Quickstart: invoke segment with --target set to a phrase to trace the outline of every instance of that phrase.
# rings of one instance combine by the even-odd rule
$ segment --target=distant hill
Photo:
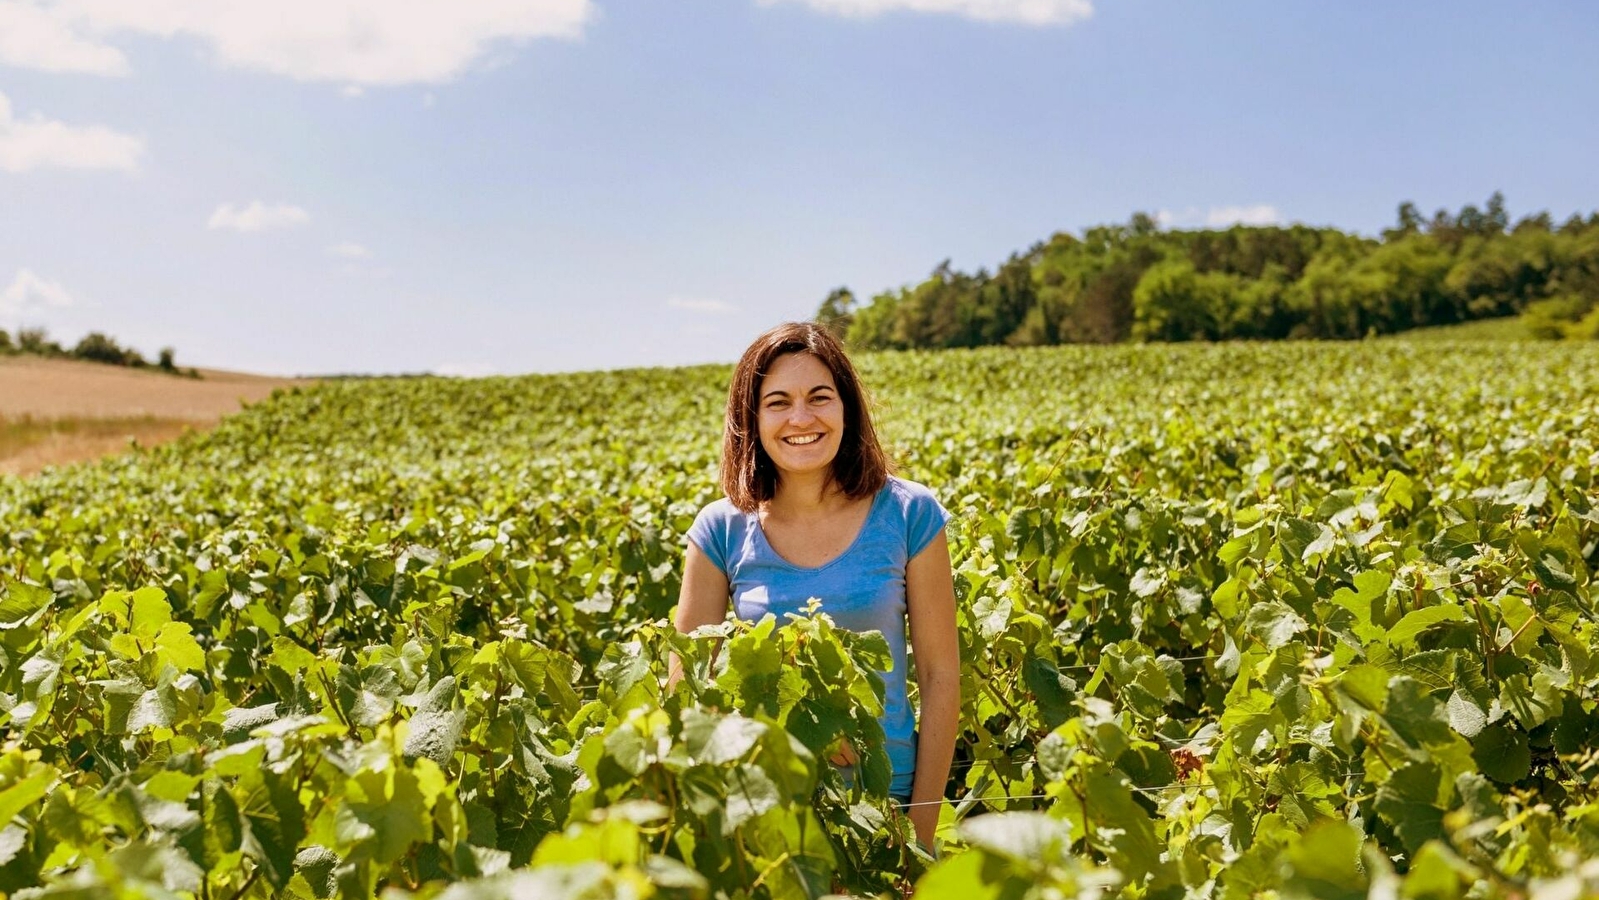
[[[20,328],[14,335],[0,328],[0,356],[28,356],[46,358],[64,358],[137,369],[151,369],[170,375],[180,375],[192,378],[202,377],[197,369],[179,367],[175,361],[175,350],[169,346],[160,350],[156,362],[151,363],[137,349],[122,346],[117,340],[101,332],[90,332],[69,349],[49,337],[45,328]]]
[[[277,378],[217,370],[203,370],[198,378],[175,378],[154,368],[137,369],[62,358],[16,355],[0,357],[0,473],[27,474],[48,466],[86,460],[127,449],[131,440],[147,446],[175,438],[187,431],[208,428],[224,416],[263,399],[279,388],[313,384],[313,380]]]

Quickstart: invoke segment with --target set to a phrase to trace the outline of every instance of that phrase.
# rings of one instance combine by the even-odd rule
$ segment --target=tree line
[[[880,293],[861,305],[847,287],[834,290],[822,303],[816,316],[859,349],[883,349],[1241,339],[1346,339],[1479,319],[1521,315],[1531,335],[1554,338],[1599,338],[1599,212],[1556,224],[1546,211],[1512,222],[1499,192],[1482,208],[1469,204],[1456,213],[1440,210],[1428,219],[1410,201],[1399,205],[1397,222],[1377,239],[1322,226],[1236,226],[1223,230],[1166,230],[1149,214],[1137,213],[1125,224],[1090,227],[1080,236],[1062,232],[1011,257],[993,271],[960,272],[946,260],[919,284]]]
[[[69,349],[51,338],[45,329],[24,327],[17,330],[15,336],[0,328],[0,355],[28,355],[52,358],[67,358],[133,368],[151,368],[171,374],[178,374],[194,378],[200,377],[196,368],[180,368],[175,362],[175,350],[170,347],[161,348],[156,362],[152,363],[134,348],[121,346],[115,339],[100,332],[90,332]]]

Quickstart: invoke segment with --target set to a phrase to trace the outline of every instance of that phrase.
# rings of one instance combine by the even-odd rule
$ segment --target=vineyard
[[[825,617],[712,627],[687,638],[671,630],[685,530],[715,490],[726,366],[505,379],[336,382],[280,393],[206,433],[94,465],[0,480],[0,897],[805,898],[915,894],[918,900],[1323,898],[1565,900],[1599,896],[1599,631],[1593,577],[1599,551],[1599,348],[1448,341],[979,350],[864,356],[859,362],[902,474],[930,486],[949,510],[962,646],[962,717],[935,859],[889,800],[878,713],[885,642],[835,629]],[[862,752],[861,776],[849,787],[824,759],[842,737]],[[666,694],[667,658],[686,658],[687,678]]]

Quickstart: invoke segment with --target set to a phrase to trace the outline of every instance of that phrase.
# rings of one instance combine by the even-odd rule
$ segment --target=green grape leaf
[[[127,716],[126,729],[128,733],[136,734],[150,728],[170,728],[173,724],[177,711],[177,700],[174,690],[169,686],[162,686],[144,691],[134,702]]]
[[[383,770],[363,769],[348,783],[348,794],[335,815],[334,832],[340,841],[355,846],[384,866],[394,862],[419,842],[427,840],[431,833],[431,823],[417,777],[410,768],[389,763]]]
[[[1001,812],[974,817],[962,823],[959,830],[962,838],[973,846],[993,854],[1025,863],[1054,857],[1070,845],[1070,832],[1066,824],[1058,819],[1038,812]]]
[[[295,871],[298,846],[305,836],[304,812],[291,775],[278,774],[267,769],[256,769],[240,779],[241,811],[249,831],[243,843],[244,851],[261,866],[268,883],[279,889],[288,883]],[[307,875],[307,881],[315,887],[317,882]]]
[[[1269,649],[1274,649],[1287,643],[1308,628],[1307,622],[1293,609],[1281,601],[1266,601],[1252,605],[1246,615],[1243,627],[1245,633],[1258,639]]]
[[[327,847],[319,845],[312,845],[299,851],[293,861],[293,870],[302,877],[312,889],[316,897],[325,900],[338,893],[338,883],[334,873],[340,862],[339,857]]]
[[[155,647],[160,659],[181,671],[206,672],[206,655],[193,636],[191,627],[187,623],[168,622],[161,625],[155,639]]]
[[[1467,739],[1477,737],[1487,723],[1487,711],[1477,704],[1476,700],[1461,690],[1457,689],[1450,694],[1446,704],[1446,710],[1450,726]]]
[[[972,606],[971,616],[978,633],[986,640],[992,640],[1004,633],[1012,612],[1013,604],[1009,597],[1001,595],[986,595],[978,598]]]
[[[423,703],[409,721],[409,730],[403,748],[404,757],[412,761],[421,757],[431,759],[442,768],[449,765],[461,738],[467,715],[464,709],[454,708],[458,695],[455,678],[447,675],[434,685]]]
[[[1559,715],[1562,708],[1562,698],[1547,673],[1538,670],[1530,679],[1524,674],[1516,674],[1508,677],[1502,683],[1499,701],[1526,729],[1532,729]]]
[[[24,624],[50,606],[54,599],[54,593],[46,588],[18,580],[7,579],[0,597],[0,629],[12,629]]]
[[[713,764],[722,764],[739,761],[748,755],[767,733],[768,728],[764,723],[735,714],[722,718],[708,736],[697,756]]]
[[[1444,811],[1438,805],[1440,786],[1440,773],[1437,766],[1429,762],[1410,762],[1393,771],[1386,782],[1377,788],[1375,803],[1378,812],[1395,830],[1407,850],[1413,853],[1429,840],[1443,838],[1442,820]]]
[[[1037,705],[1040,720],[1045,727],[1054,729],[1073,716],[1075,710],[1073,700],[1077,695],[1076,682],[1060,672],[1055,663],[1045,657],[1035,656],[1028,660],[1023,669],[1023,675],[1030,695]]]
[[[727,777],[727,799],[724,824],[724,834],[730,835],[748,822],[777,807],[781,802],[780,792],[766,772],[757,765],[745,764],[734,767]]]
[[[1126,777],[1119,772],[1097,770],[1086,774],[1084,787],[1089,815],[1095,822],[1097,835],[1104,851],[1118,869],[1134,878],[1142,878],[1160,868],[1162,847],[1156,837],[1153,823],[1143,808],[1134,800]]]
[[[0,790],[0,822],[9,823],[12,819],[37,801],[45,797],[56,778],[56,772],[52,769],[43,769],[13,783]]]
[[[1452,740],[1448,715],[1443,705],[1434,698],[1423,684],[1406,676],[1396,676],[1389,681],[1387,699],[1383,709],[1384,720],[1393,731],[1414,747],[1446,743]]]
[[[1413,860],[1401,887],[1401,897],[1405,900],[1461,900],[1466,890],[1481,878],[1441,842],[1433,841],[1423,846]]]
[[[1284,855],[1289,874],[1283,882],[1282,895],[1289,900],[1366,900],[1368,888],[1368,880],[1360,860],[1364,837],[1360,830],[1347,823],[1323,818],[1308,827],[1301,838],[1290,843]]]
[[[224,737],[232,743],[247,739],[253,730],[276,721],[280,718],[279,704],[274,702],[255,707],[230,709],[224,716],[222,727]]]
[[[1152,570],[1147,567],[1141,567],[1135,573],[1129,584],[1129,588],[1136,597],[1145,598],[1154,596],[1166,583],[1166,576],[1164,572],[1159,570]]]
[[[1531,756],[1526,733],[1518,729],[1513,729],[1501,724],[1497,724],[1484,729],[1473,742],[1472,755],[1481,771],[1498,782],[1507,784],[1521,781],[1529,774],[1531,766]]]
[[[353,725],[371,727],[387,721],[393,713],[402,689],[392,669],[384,666],[371,666],[359,670],[349,664],[342,664],[334,678],[338,703]]]
[[[1387,640],[1396,647],[1413,646],[1420,635],[1427,630],[1446,623],[1469,621],[1469,617],[1458,604],[1446,603],[1414,610],[1406,614],[1387,632]]]

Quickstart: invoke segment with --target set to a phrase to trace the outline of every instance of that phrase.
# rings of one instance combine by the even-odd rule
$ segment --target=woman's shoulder
[[[929,502],[937,503],[937,497],[931,489],[923,484],[889,474],[884,490],[902,505],[911,505]]]
[[[898,511],[900,517],[909,520],[936,517],[942,523],[949,515],[933,490],[924,484],[890,475],[883,490],[889,505]]]
[[[685,540],[694,544],[725,572],[736,548],[749,528],[747,514],[739,510],[731,501],[724,497],[703,507],[684,536]]]
[[[950,514],[938,500],[933,491],[926,486],[906,479],[890,476],[884,491],[893,497],[898,521],[906,536],[908,556],[914,558],[942,530],[950,518]]]
[[[696,524],[713,525],[723,525],[740,520],[746,515],[740,510],[725,496],[703,506],[696,517]]]

